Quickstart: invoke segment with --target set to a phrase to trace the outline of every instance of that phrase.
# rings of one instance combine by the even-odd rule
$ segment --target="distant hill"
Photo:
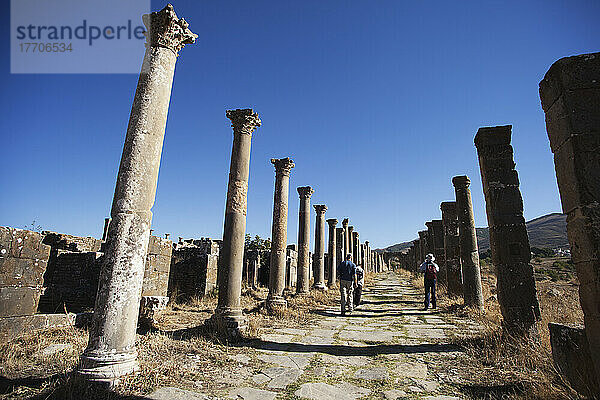
[[[569,247],[566,229],[566,215],[559,213],[552,213],[547,215],[536,218],[526,223],[530,244],[533,247],[544,248]],[[487,227],[485,228],[476,228],[479,250],[484,251],[489,249],[489,231]],[[397,252],[408,249],[412,245],[412,241],[395,244],[384,249],[384,251]]]

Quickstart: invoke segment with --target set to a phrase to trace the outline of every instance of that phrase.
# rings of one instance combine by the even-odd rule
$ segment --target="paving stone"
[[[422,400],[461,400],[461,397],[452,396],[444,395],[439,395],[435,396],[430,396],[422,397]]]
[[[251,400],[274,400],[278,393],[264,390],[247,387],[243,388],[236,388],[230,391],[228,398],[230,399]]]
[[[345,382],[340,384],[332,385],[321,382],[315,383],[306,383],[300,386],[300,389],[295,392],[295,395],[301,398],[316,400],[355,400],[372,392],[368,389],[356,386]]]
[[[427,366],[425,363],[411,362],[401,362],[397,363],[394,370],[394,374],[399,376],[403,378],[425,378],[427,375]]]
[[[297,353],[293,353],[289,355],[258,354],[257,358],[266,363],[276,364],[282,367],[287,367],[291,368],[304,369],[309,364],[311,356]]]
[[[302,371],[296,368],[276,367],[272,367],[261,371],[260,373],[253,376],[252,379],[255,383],[260,384],[268,382],[268,388],[277,388],[282,389],[294,382],[299,378],[302,373]]]
[[[331,337],[308,336],[304,336],[300,341],[300,343],[314,345],[331,345],[335,343],[335,340]]]
[[[312,336],[323,337],[328,338],[332,338],[336,332],[336,330],[330,329],[313,329],[311,333]]]
[[[322,362],[333,364],[346,366],[361,367],[367,365],[370,361],[369,357],[361,356],[340,356],[328,354],[322,354],[321,357]]]
[[[360,331],[342,331],[338,336],[342,339],[353,340],[358,340],[368,342],[391,342],[395,336],[401,335],[398,333],[387,331],[360,332]]]
[[[147,399],[152,400],[209,400],[210,397],[200,393],[194,392],[173,387],[163,387],[158,389],[149,395],[148,395]]]
[[[439,386],[439,383],[435,381],[421,380],[414,380],[414,383],[425,391],[428,392],[432,392],[437,390]]]
[[[385,380],[389,378],[388,372],[386,368],[377,367],[375,368],[370,368],[360,369],[355,372],[353,376],[357,379],[374,380]]]
[[[229,355],[229,359],[238,362],[242,364],[249,364],[251,359],[250,357],[244,354],[237,354],[235,355]]]
[[[288,343],[292,342],[293,336],[294,335],[276,334],[262,334],[260,338],[262,341],[280,343]]]
[[[276,331],[280,334],[290,335],[297,336],[303,336],[307,334],[307,331],[302,329],[290,328],[281,328]]]
[[[383,391],[386,400],[393,400],[402,399],[407,396],[406,392],[401,390],[393,389],[394,390]]]

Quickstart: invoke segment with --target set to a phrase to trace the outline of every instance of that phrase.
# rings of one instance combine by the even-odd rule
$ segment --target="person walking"
[[[337,273],[340,283],[341,309],[341,315],[346,315],[346,308],[350,314],[353,310],[353,287],[357,284],[356,273],[356,265],[351,260],[352,258],[352,254],[347,254],[345,261],[340,262],[337,269]]]
[[[427,254],[424,262],[420,266],[419,270],[424,274],[424,279],[425,297],[424,308],[426,311],[429,307],[430,301],[431,300],[432,309],[436,309],[436,286],[437,272],[439,272],[439,266],[435,262],[435,257],[431,254]]]
[[[361,296],[364,284],[364,269],[363,269],[361,264],[358,264],[356,267],[357,285],[354,291],[354,308],[358,307],[361,303]]]

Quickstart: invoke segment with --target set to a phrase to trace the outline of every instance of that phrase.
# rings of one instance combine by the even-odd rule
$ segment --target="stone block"
[[[592,361],[585,330],[582,326],[571,326],[553,323],[549,323],[550,339],[553,359],[555,364],[561,372],[567,379],[574,389],[584,396],[592,396],[599,392],[599,386],[594,373],[594,365]]]
[[[172,254],[173,244],[171,240],[158,237],[154,236],[150,236],[148,246],[148,255],[158,255],[166,257],[171,258]]]
[[[73,326],[75,322],[76,314],[36,314],[34,315],[6,317],[0,317],[0,342],[6,342],[18,338],[26,333],[42,329]]]
[[[50,253],[50,247],[43,244],[42,241],[42,237],[39,233],[21,229],[6,227],[0,227],[0,257],[7,257],[34,259],[36,259],[45,261],[48,260]]]
[[[493,262],[495,265],[500,264],[509,264],[512,262],[530,262],[531,256],[528,237],[525,223],[516,225],[497,225],[489,228],[490,240],[490,245],[492,249]]]
[[[79,237],[55,232],[43,231],[43,243],[50,246],[54,249],[66,250],[74,252],[97,252],[100,250],[102,241],[92,237]]]
[[[13,286],[25,286],[42,287],[44,273],[47,267],[47,260],[39,260],[8,257],[0,257],[0,287]]]
[[[144,296],[144,294],[141,298],[138,323],[144,327],[150,327],[154,324],[157,313],[165,309],[167,306],[169,298],[165,296]]]
[[[41,288],[25,287],[0,287],[0,317],[33,315],[37,310],[39,300],[41,292]]]
[[[571,249],[572,258],[576,263],[580,262],[600,259],[600,206],[577,208],[567,216],[567,233]]]
[[[575,135],[555,152],[554,157],[557,178],[562,203],[563,213],[568,214],[576,207],[600,202],[600,163],[600,132],[597,134]]]

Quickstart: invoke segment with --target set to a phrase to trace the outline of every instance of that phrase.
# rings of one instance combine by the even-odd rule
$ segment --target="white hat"
[[[429,253],[430,254],[427,254],[425,258],[428,260],[433,262],[434,260],[435,262],[435,258],[433,254]]]

